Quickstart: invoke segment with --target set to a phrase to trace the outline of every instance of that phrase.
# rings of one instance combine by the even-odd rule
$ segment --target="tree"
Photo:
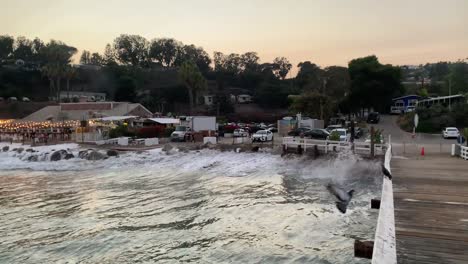
[[[290,109],[294,112],[299,112],[309,116],[313,118],[324,120],[328,120],[332,115],[335,109],[334,108],[335,106],[332,101],[331,98],[316,91],[310,91],[303,94],[294,96],[292,99],[292,103]]]
[[[240,56],[240,63],[241,69],[245,72],[256,72],[258,69],[259,63],[259,57],[257,53],[255,52],[246,52]]]
[[[447,78],[447,82],[451,87],[451,93],[452,95],[462,93],[467,93],[468,91],[468,64],[462,61],[458,61],[450,65],[450,71],[446,78]],[[448,93],[448,88],[447,91]]]
[[[114,96],[115,101],[117,101],[134,102],[136,98],[136,83],[134,79],[128,76],[122,76],[118,81],[117,88],[116,92]]]
[[[42,51],[45,46],[44,42],[40,39],[36,37],[32,42],[33,60],[40,65],[43,63],[44,59],[42,56],[43,52]]]
[[[292,68],[292,64],[284,57],[278,57],[274,59],[273,64],[273,72],[277,78],[279,78],[282,80],[284,80],[291,69]]]
[[[115,65],[116,63],[116,58],[115,51],[110,44],[106,44],[106,45],[103,58],[103,63],[107,65]]]
[[[289,92],[287,87],[283,84],[276,80],[270,80],[268,81],[264,81],[260,86],[256,92],[255,97],[255,101],[260,105],[264,107],[272,108],[287,107],[288,103],[288,96]]]
[[[399,96],[403,94],[404,88],[401,84],[401,71],[399,67],[395,67],[391,65],[384,65],[380,64],[376,56],[369,56],[367,57],[355,59],[349,62],[349,71],[351,80],[350,101],[354,108],[373,108],[378,111],[383,112],[387,111],[391,103],[391,99]]]
[[[67,90],[67,99],[70,100],[70,80],[76,77],[77,72],[75,68],[69,65],[64,68],[64,76],[66,80]]]
[[[55,86],[56,98],[58,103],[60,98],[61,84],[61,79],[64,74],[64,70],[71,61],[72,56],[77,52],[76,48],[69,46],[64,43],[59,41],[51,40],[46,46],[42,48],[43,55],[47,64],[45,68],[46,76],[53,76],[56,82]]]
[[[351,82],[348,70],[346,67],[335,66],[331,66],[324,69],[322,73],[322,78],[324,81],[324,89],[323,93],[337,101],[340,101],[344,99],[350,91]]]
[[[195,63],[191,61],[188,61],[183,63],[179,69],[178,74],[180,79],[184,84],[187,89],[189,97],[190,114],[193,114],[194,102],[194,94],[197,92],[202,90],[206,88],[206,81],[198,68]]]
[[[90,57],[89,64],[94,65],[100,66],[104,64],[104,60],[102,56],[98,53],[92,53]]]
[[[54,97],[54,92],[55,88],[54,81],[55,73],[54,69],[55,70],[52,64],[50,64],[43,66],[41,69],[42,76],[47,77],[47,78],[49,81],[49,95],[50,97]]]
[[[80,64],[90,64],[90,52],[86,50],[85,49],[82,53],[82,54],[80,58]]]
[[[24,37],[18,37],[15,43],[15,47],[13,53],[13,58],[17,60],[20,59],[29,62],[33,60],[33,43],[28,39]]]
[[[322,75],[323,73],[319,66],[309,61],[305,61],[298,64],[299,70],[295,80],[296,84],[301,91],[307,90],[308,91],[319,91],[322,86]]]
[[[195,63],[202,73],[206,74],[210,69],[211,60],[208,54],[204,49],[200,47],[196,47],[196,46],[192,44],[193,45],[184,45],[180,51],[178,56],[176,59],[175,64],[176,66],[180,66],[184,61],[192,61]]]
[[[0,62],[1,64],[2,60],[6,60],[12,54],[13,50],[14,38],[10,36],[6,35],[0,35]]]
[[[175,39],[169,38],[161,38],[159,39],[154,39],[151,43],[149,52],[149,56],[153,61],[158,62],[162,65],[166,67],[174,67],[178,57],[181,52],[183,44]]]
[[[148,57],[149,42],[143,37],[138,35],[130,35],[122,34],[114,40],[114,51],[115,49],[117,59],[123,64],[130,65],[137,67],[143,66],[147,63]]]

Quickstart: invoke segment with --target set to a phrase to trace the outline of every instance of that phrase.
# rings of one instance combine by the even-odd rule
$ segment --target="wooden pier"
[[[446,155],[432,155],[423,157],[416,156],[403,159],[393,158],[391,164],[393,177],[397,254],[398,263],[432,263],[468,263],[468,161]]]

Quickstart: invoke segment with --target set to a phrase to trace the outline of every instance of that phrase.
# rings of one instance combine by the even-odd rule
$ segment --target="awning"
[[[118,121],[130,119],[137,118],[137,116],[108,116],[110,117],[105,117],[96,119],[94,120],[103,121]]]
[[[149,118],[147,119],[157,123],[162,124],[179,124],[180,122],[180,120],[175,118]]]

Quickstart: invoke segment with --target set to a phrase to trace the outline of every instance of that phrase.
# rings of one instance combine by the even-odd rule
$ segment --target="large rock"
[[[4,146],[2,149],[3,152],[7,152],[9,150],[9,146]]]
[[[64,157],[65,160],[67,160],[71,159],[75,157],[72,153],[67,153]]]
[[[50,157],[50,160],[53,161],[58,161],[62,159],[62,153],[59,151],[55,151],[55,153],[54,151]]]
[[[95,151],[90,151],[92,152],[89,152],[86,159],[89,160],[95,161],[96,160],[102,160],[107,157],[103,154],[99,152]]]
[[[27,160],[31,162],[37,162],[39,159],[38,155],[32,155],[28,157]]]
[[[167,152],[171,151],[173,148],[173,146],[169,144],[165,144],[162,149],[162,151]]]
[[[110,157],[114,156],[118,156],[119,155],[117,151],[115,150],[108,150],[107,153],[108,156]]]
[[[34,150],[30,148],[29,148],[24,151],[28,152],[32,152],[30,153],[34,152]]]
[[[86,159],[88,155],[88,151],[84,150],[83,151],[79,151],[78,156],[78,157],[82,159]]]
[[[22,153],[24,150],[24,148],[19,148],[15,151],[18,153]]]

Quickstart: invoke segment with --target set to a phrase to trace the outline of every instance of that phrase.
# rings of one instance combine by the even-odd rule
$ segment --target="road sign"
[[[415,114],[414,119],[414,127],[417,128],[419,122],[419,118],[418,114]]]

